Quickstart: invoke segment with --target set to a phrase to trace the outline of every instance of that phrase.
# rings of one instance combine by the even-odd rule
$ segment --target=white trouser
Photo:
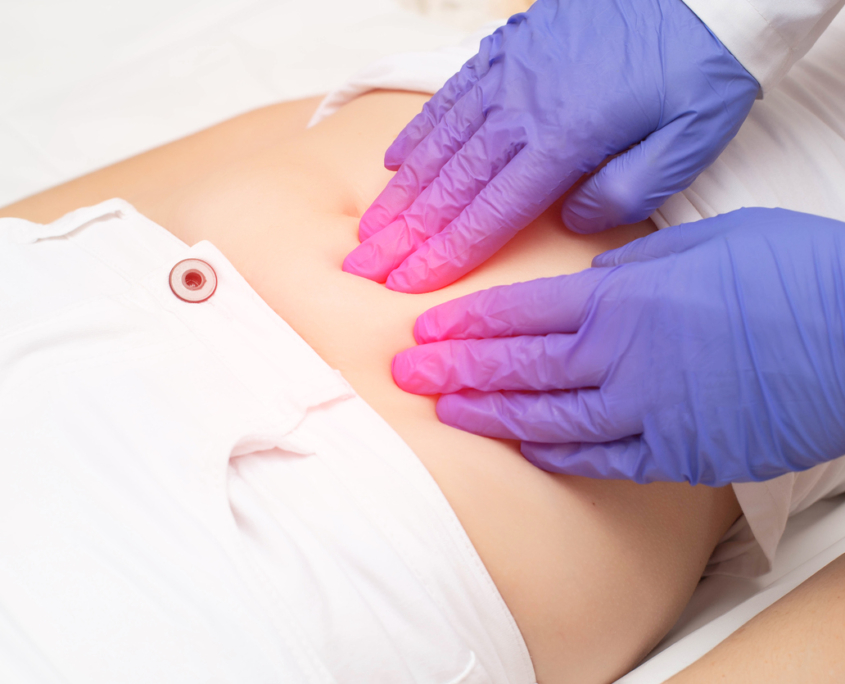
[[[254,292],[215,247],[205,242],[190,248],[118,199],[42,226],[15,219],[0,219],[0,548],[0,682],[443,682],[533,682],[533,671],[516,625],[439,489],[407,446]],[[199,269],[170,280],[174,266],[187,258]],[[203,291],[203,273],[217,282]]]

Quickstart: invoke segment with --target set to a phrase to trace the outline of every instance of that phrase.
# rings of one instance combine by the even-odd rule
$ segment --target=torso
[[[404,295],[341,271],[342,258],[357,245],[357,218],[390,177],[381,164],[381,154],[397,131],[419,108],[426,97],[414,94],[376,93],[356,100],[317,128],[263,145],[242,145],[241,154],[196,162],[185,144],[164,147],[153,156],[125,162],[117,173],[100,172],[64,190],[51,191],[2,212],[47,221],[71,209],[115,195],[124,197],[188,244],[207,239],[220,249],[254,288],[404,438],[436,480],[471,539],[523,632],[540,681],[599,681],[614,678],[633,665],[671,625],[688,598],[715,543],[740,512],[730,490],[593,481],[543,473],[521,458],[517,444],[481,438],[442,425],[434,414],[434,398],[409,395],[396,388],[389,371],[393,354],[414,344],[411,332],[416,316],[437,303],[493,285],[576,271],[588,267],[592,256],[653,230],[647,223],[588,237],[567,233],[553,207],[488,263],[449,288],[425,295]],[[261,125],[272,139],[272,121],[252,119],[249,135],[260,138]],[[234,121],[216,135],[228,146]],[[192,170],[175,179],[169,170],[182,164]],[[201,134],[212,148],[215,129]]]

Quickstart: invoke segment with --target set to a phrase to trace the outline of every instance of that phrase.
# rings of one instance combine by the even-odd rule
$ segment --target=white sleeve
[[[844,4],[845,0],[682,0],[696,14],[754,77],[758,80],[764,93],[776,86],[792,65],[806,53],[824,31]]]

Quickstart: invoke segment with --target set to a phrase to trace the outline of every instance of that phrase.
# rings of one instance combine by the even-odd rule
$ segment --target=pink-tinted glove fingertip
[[[380,196],[363,214],[359,221],[358,235],[360,243],[364,241],[387,226],[393,219],[393,214],[387,209],[383,200]]]
[[[376,282],[383,282],[383,278],[379,278],[377,273],[373,270],[373,249],[371,245],[365,243],[360,245],[347,255],[342,264],[342,271],[372,280]]]
[[[430,379],[421,367],[421,362],[424,366],[426,360],[425,355],[420,355],[418,347],[403,351],[394,356],[391,366],[391,370],[395,383],[403,390],[410,393],[428,395],[437,393]],[[435,360],[434,368],[428,368],[429,372],[436,369],[437,365]]]
[[[410,391],[407,381],[409,373],[409,365],[406,352],[400,352],[393,357],[391,364],[391,373],[395,383],[399,388],[405,391]]]
[[[439,289],[449,283],[432,283],[429,278],[431,272],[424,260],[419,258],[419,253],[414,253],[406,261],[391,272],[385,283],[388,288],[395,291],[413,294],[427,293]]]
[[[478,433],[480,427],[479,422],[484,423],[484,416],[483,411],[479,412],[479,407],[463,393],[443,394],[438,400],[436,406],[436,413],[439,420],[445,424],[455,428],[471,432]]]
[[[440,397],[436,402],[435,410],[438,420],[443,423],[452,427],[461,428],[454,419],[454,415],[456,407],[456,396],[447,394]],[[460,397],[457,397],[457,403],[460,404]]]
[[[385,286],[389,289],[398,292],[416,294],[427,291],[424,289],[418,289],[417,283],[413,282],[405,271],[400,267],[389,274],[385,282]]]
[[[384,227],[377,224],[365,214],[359,221],[358,236],[359,241],[363,243],[365,241],[374,234]]]
[[[414,340],[419,344],[424,344],[438,340],[436,329],[433,325],[432,316],[431,312],[425,312],[416,319],[413,330]]]

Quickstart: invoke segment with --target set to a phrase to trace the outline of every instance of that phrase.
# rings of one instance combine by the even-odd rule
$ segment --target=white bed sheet
[[[466,34],[466,16],[459,25],[433,21],[405,8],[404,0],[126,0],[112,4],[103,0],[26,0],[0,0],[0,206],[185,135],[259,106],[329,92],[360,68],[385,55],[408,50],[428,50],[457,42]]]
[[[845,495],[821,501],[790,519],[780,543],[771,572],[753,579],[713,575],[702,580],[682,616],[671,631],[639,667],[618,680],[615,684],[659,684],[694,662],[741,626],[845,552]]]

